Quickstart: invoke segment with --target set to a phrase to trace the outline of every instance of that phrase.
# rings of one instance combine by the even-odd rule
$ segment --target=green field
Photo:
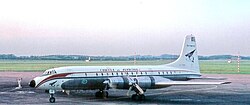
[[[227,61],[223,61],[213,60],[215,61],[210,60],[206,60],[204,61],[200,61],[200,64],[201,72],[207,74],[250,74],[250,60],[241,61],[240,64],[240,72],[238,72],[238,63],[235,61],[231,63],[227,63]]]
[[[129,65],[134,65],[133,61],[94,61],[90,62],[78,61],[63,61],[43,60],[0,60],[0,71],[43,71],[50,68],[66,66],[104,66],[104,65],[109,66],[124,65],[122,66]],[[237,62],[228,63],[225,61],[217,61],[219,60],[212,61],[206,60],[204,61],[200,61],[200,64],[201,72],[207,74],[250,74],[250,61],[241,61],[240,68],[240,72],[237,72]],[[158,60],[154,61],[137,61],[136,65],[156,65],[165,64],[170,62],[172,61],[162,60]]]

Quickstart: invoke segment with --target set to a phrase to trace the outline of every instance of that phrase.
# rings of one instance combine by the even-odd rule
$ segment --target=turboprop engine
[[[113,77],[108,79],[107,82],[108,83],[110,88],[123,89],[129,89],[132,85],[136,84],[144,90],[145,89],[153,89],[167,87],[169,86],[156,86],[155,83],[163,81],[165,82],[168,81],[172,81],[170,80],[162,77],[154,76],[145,76],[143,77]]]

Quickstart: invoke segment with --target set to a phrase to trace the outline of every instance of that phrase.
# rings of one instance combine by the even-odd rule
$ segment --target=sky
[[[250,0],[0,0],[0,54],[33,55],[52,55],[56,54],[65,55],[99,55],[114,56],[135,55],[143,55],[179,54],[180,53],[184,38],[187,35],[192,34],[196,36],[199,55],[208,55],[227,54],[236,55],[239,53],[245,56],[250,55]]]

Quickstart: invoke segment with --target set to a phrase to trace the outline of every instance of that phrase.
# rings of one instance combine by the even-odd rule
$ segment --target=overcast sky
[[[179,54],[182,46],[183,40],[186,35],[192,34],[196,36],[198,47],[198,51],[199,55],[230,54],[237,54],[239,51],[241,55],[250,55],[250,0],[123,0],[51,0],[0,0],[0,54],[4,54],[9,53],[19,55],[37,55],[60,54],[98,55],[110,55],[114,56],[125,55],[132,55],[136,52],[137,54],[144,55],[151,54],[149,55],[174,54]]]

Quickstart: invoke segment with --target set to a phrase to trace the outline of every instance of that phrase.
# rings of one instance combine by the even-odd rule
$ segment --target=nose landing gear
[[[49,90],[50,97],[49,100],[50,103],[55,103],[55,99],[54,94],[55,94],[55,90]]]
[[[54,99],[53,95],[50,95],[49,101],[51,102],[49,103],[54,103],[55,101],[55,97]]]

